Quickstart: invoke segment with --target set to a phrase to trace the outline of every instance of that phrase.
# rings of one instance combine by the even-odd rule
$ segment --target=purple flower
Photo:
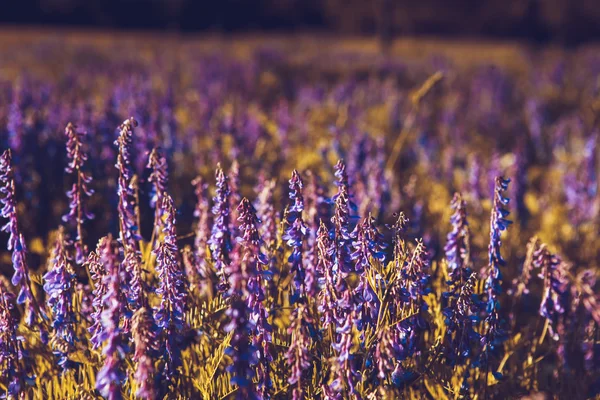
[[[478,315],[481,310],[482,305],[478,297],[474,292],[477,279],[476,273],[472,273],[465,281],[462,285],[457,288],[452,292],[444,294],[448,302],[448,306],[443,309],[443,313],[445,317],[446,331],[446,352],[451,364],[463,364],[468,360],[472,353],[475,344],[479,342],[480,336],[475,330],[475,325],[479,319]]]
[[[119,135],[115,143],[118,147],[118,153],[116,166],[119,171],[118,184],[118,210],[120,226],[120,240],[124,247],[136,248],[136,240],[140,239],[138,227],[135,214],[135,194],[132,185],[133,176],[131,154],[130,155],[133,134],[133,130],[138,124],[135,119],[129,118],[122,123],[119,128]]]
[[[490,242],[488,248],[488,256],[490,271],[487,281],[488,283],[487,287],[499,293],[501,289],[497,286],[500,284],[502,277],[500,268],[506,264],[500,252],[501,242],[501,233],[507,229],[512,222],[506,219],[510,212],[505,207],[509,204],[509,199],[503,196],[503,192],[508,189],[509,179],[506,180],[501,177],[496,177],[493,202],[490,221]]]
[[[248,305],[243,297],[245,272],[242,269],[241,261],[237,260],[233,260],[228,266],[230,283],[229,288],[231,303],[226,313],[229,318],[229,322],[225,328],[225,332],[233,332],[231,343],[228,353],[232,359],[232,364],[228,367],[228,371],[232,374],[231,381],[232,384],[238,385],[237,399],[244,399],[248,398],[255,399],[259,398],[251,379],[255,375],[252,366],[256,364],[257,360],[257,350],[250,340],[250,336],[255,328],[253,323],[249,320],[250,314]]]
[[[335,273],[341,273],[346,274],[354,271],[351,255],[352,251],[351,248],[354,237],[352,233],[351,222],[352,217],[351,212],[353,205],[350,200],[348,177],[346,173],[346,167],[342,160],[339,160],[335,167],[335,175],[338,179],[337,184],[338,188],[338,192],[332,199],[335,205],[334,210],[334,214],[331,220],[334,227],[334,236],[335,252],[334,267]]]
[[[159,287],[156,292],[161,298],[160,306],[156,313],[156,325],[161,329],[164,336],[165,368],[165,376],[169,379],[174,377],[177,369],[181,364],[181,348],[180,344],[185,326],[184,314],[187,294],[187,288],[183,269],[178,256],[177,241],[175,226],[175,211],[172,198],[166,192],[162,196],[161,213],[165,216],[163,233],[165,237],[154,252],[156,256],[156,269],[159,280]]]
[[[302,214],[304,210],[304,201],[302,193],[303,183],[297,171],[295,169],[289,182],[290,191],[289,196],[291,203],[287,215],[287,228],[284,233],[283,238],[292,249],[292,252],[288,259],[291,265],[291,272],[294,277],[295,288],[301,292],[299,293],[304,293],[305,277],[305,273],[303,263],[303,252],[302,250],[303,242],[307,232],[307,228],[304,222]]]
[[[293,312],[291,323],[288,331],[291,336],[291,340],[290,345],[286,354],[287,361],[290,371],[288,383],[293,386],[292,393],[292,400],[298,400],[303,399],[305,394],[305,386],[309,384],[312,364],[310,350],[312,346],[312,340],[310,332],[314,329],[314,322],[311,318],[306,304],[299,302]]]
[[[325,191],[317,175],[311,171],[307,171],[307,186],[305,190],[306,210],[306,216],[305,221],[307,222],[309,230],[307,240],[307,248],[313,248],[316,241],[317,232],[321,221],[329,221],[331,218],[331,206],[329,200],[326,196]]]
[[[123,262],[121,272],[123,280],[132,283],[126,290],[127,301],[133,309],[139,308],[143,302],[143,284],[141,274],[141,261],[137,242],[140,238],[138,216],[136,216],[137,208],[136,204],[137,178],[133,175],[131,153],[133,131],[138,125],[137,121],[132,117],[123,122],[119,128],[119,135],[115,143],[118,147],[118,153],[116,166],[119,171],[118,184],[118,211],[120,226],[120,241],[123,247]],[[129,330],[129,321],[130,313],[126,313],[125,331]]]
[[[216,173],[216,194],[213,200],[214,203],[212,211],[214,216],[214,220],[210,239],[208,243],[210,247],[211,256],[215,264],[215,268],[220,276],[222,281],[224,281],[223,273],[225,268],[230,261],[230,252],[232,249],[230,227],[230,192],[227,178],[219,163]]]
[[[150,202],[150,206],[154,208],[162,202],[160,197],[167,190],[168,170],[167,162],[166,160],[158,148],[154,148],[150,154],[148,161],[147,166],[151,171],[148,181],[153,184]]]
[[[352,244],[355,251],[351,254],[351,258],[355,263],[355,270],[360,273],[371,265],[371,259],[383,262],[385,258],[385,252],[386,246],[383,235],[379,232],[375,224],[375,220],[370,213],[361,223],[357,225],[353,234],[355,239]]]
[[[263,180],[262,184],[259,187],[257,200],[255,204],[258,218],[262,221],[261,225],[259,227],[259,231],[267,249],[269,249],[274,245],[277,238],[277,232],[278,228],[277,224],[278,214],[275,210],[274,205],[274,198],[275,180]]]
[[[534,259],[533,263],[535,267],[540,268],[540,272],[539,276],[544,280],[543,295],[539,312],[541,316],[545,318],[551,323],[549,326],[551,332],[555,331],[560,316],[565,313],[568,305],[568,290],[569,282],[566,275],[566,269],[561,258],[557,255],[551,253],[544,243],[533,254]]]
[[[8,398],[17,398],[24,387],[26,377],[21,362],[23,355],[21,340],[17,335],[18,321],[14,317],[13,313],[14,303],[14,296],[7,291],[3,282],[0,282],[0,378],[7,387]]]
[[[322,277],[321,291],[319,297],[319,305],[318,310],[321,315],[322,325],[324,329],[334,325],[336,321],[335,320],[337,300],[336,287],[336,280],[333,268],[333,245],[325,225],[321,222],[317,235],[317,240],[316,245],[318,254],[317,257],[317,269]]]
[[[320,277],[318,269],[319,257],[318,255],[317,236],[321,221],[326,221],[330,219],[330,204],[328,204],[328,200],[325,196],[323,187],[320,184],[316,175],[309,171],[307,172],[308,180],[308,184],[306,190],[306,212],[305,212],[307,224],[306,249],[305,277],[306,293],[310,298],[316,298],[319,292],[319,288],[318,281]]]
[[[47,295],[47,302],[52,311],[52,326],[54,333],[55,354],[59,355],[59,365],[64,369],[69,368],[69,361],[67,357],[68,352],[73,348],[75,340],[75,330],[76,318],[73,306],[73,294],[75,279],[75,275],[69,259],[66,247],[68,244],[65,238],[64,229],[60,226],[50,261],[49,271],[45,274],[43,278],[45,282],[43,288]]]
[[[26,257],[27,253],[26,245],[23,236],[19,231],[16,207],[15,185],[11,163],[11,152],[9,148],[0,157],[0,181],[2,186],[0,191],[4,196],[0,201],[2,207],[0,215],[9,221],[0,229],[9,234],[7,249],[12,252],[12,260],[14,271],[11,281],[13,285],[19,288],[19,293],[17,297],[17,304],[27,303],[27,309],[26,322],[28,326],[32,326],[34,322],[40,316],[40,310],[37,301],[32,292],[31,285]]]
[[[250,341],[250,335],[254,328],[252,323],[249,320],[248,305],[239,294],[232,297],[231,303],[226,313],[229,318],[229,322],[225,328],[225,332],[234,332],[231,341],[231,346],[227,352],[232,357],[232,363],[227,369],[231,374],[231,383],[239,387],[235,394],[235,398],[240,400],[249,399],[260,399],[253,385],[252,378],[254,375],[252,365],[256,364],[257,358],[256,356],[257,350]],[[237,260],[231,263],[229,268],[241,269]],[[233,281],[230,286],[230,290],[235,287]],[[236,288],[235,292],[238,293],[240,289]],[[236,276],[236,273],[230,275],[230,281],[232,275]]]
[[[455,193],[451,205],[454,212],[450,219],[452,226],[452,230],[447,236],[447,243],[444,248],[448,265],[450,269],[450,277],[453,284],[460,285],[467,279],[470,274],[470,236],[469,227],[467,219],[466,203],[459,193]]]
[[[132,312],[142,307],[147,305],[146,295],[148,291],[148,285],[142,275],[142,263],[140,251],[127,245],[123,250],[124,257],[122,263],[121,273],[123,274],[123,279],[129,279],[129,286],[127,292],[126,292],[128,304]],[[128,332],[129,327],[131,312],[126,313],[126,322],[125,331]]]
[[[242,248],[242,267],[246,272],[238,278],[246,280],[246,292],[250,322],[254,327],[252,342],[258,352],[257,363],[258,392],[264,398],[268,397],[272,384],[269,374],[270,364],[273,360],[269,347],[272,328],[268,321],[268,314],[264,304],[266,296],[264,288],[265,284],[265,272],[262,267],[268,263],[268,259],[261,251],[262,240],[259,235],[258,228],[259,221],[252,205],[247,198],[243,198],[237,209],[239,225],[239,230],[242,235],[238,240]]]
[[[99,257],[106,272],[104,279],[106,291],[102,299],[102,311],[100,315],[102,330],[97,337],[98,342],[104,344],[102,353],[105,357],[103,366],[96,375],[96,388],[100,394],[110,400],[122,399],[121,389],[124,380],[125,358],[127,348],[122,330],[119,325],[126,309],[126,304],[121,285],[122,285],[120,268],[115,256],[114,246],[108,237],[101,240],[102,246]]]
[[[377,229],[375,225],[375,219],[370,215],[355,227],[354,235],[357,239],[353,242],[354,252],[350,255],[355,264],[356,271],[361,273],[358,284],[354,290],[355,297],[354,301],[357,308],[357,323],[358,329],[362,331],[364,324],[375,322],[379,311],[379,301],[368,280],[368,272],[373,262],[383,263],[385,258],[385,250],[386,246],[383,236]]]
[[[425,305],[422,301],[422,297],[428,294],[430,290],[428,286],[430,277],[428,273],[429,265],[428,266],[427,251],[422,241],[417,239],[417,243],[410,260],[402,270],[403,284],[412,302],[418,306],[416,307],[421,307]]]
[[[13,250],[17,248],[19,240],[18,220],[16,210],[16,200],[15,191],[14,174],[11,163],[12,161],[12,154],[10,148],[4,152],[0,158],[0,179],[2,183],[2,187],[0,191],[4,196],[1,200],[2,206],[1,215],[9,221],[2,227],[2,231],[7,232],[9,235],[7,246],[7,250]]]
[[[95,252],[90,253],[84,266],[89,270],[91,279],[93,283],[93,300],[92,304],[93,310],[90,315],[92,324],[88,330],[91,334],[91,342],[94,349],[98,348],[101,344],[101,340],[103,329],[101,318],[103,307],[103,299],[108,289],[107,284],[105,264],[110,263],[117,263],[116,254],[112,245],[112,235],[100,239]]]
[[[391,375],[396,368],[397,361],[402,355],[402,348],[399,336],[399,331],[386,325],[377,331],[377,340],[373,356],[377,373],[377,377],[382,380]]]
[[[356,387],[359,375],[354,364],[354,357],[351,353],[352,345],[352,329],[355,324],[355,317],[353,309],[347,309],[339,320],[335,331],[336,341],[331,345],[336,355],[332,361],[332,375],[334,379],[330,384],[330,388],[339,393],[343,393],[346,398],[359,397]],[[348,297],[350,292],[346,292]],[[351,301],[346,298],[346,302]]]
[[[75,245],[76,255],[75,260],[77,264],[82,264],[86,253],[87,249],[83,241],[83,233],[82,228],[84,221],[94,219],[94,215],[88,211],[87,206],[84,199],[91,196],[94,192],[89,186],[92,180],[91,176],[82,170],[85,162],[89,158],[85,152],[84,153],[82,140],[85,134],[77,131],[75,126],[70,121],[65,129],[67,157],[70,161],[65,169],[66,173],[75,174],[75,182],[72,187],[67,193],[67,197],[70,199],[69,206],[69,212],[61,218],[65,223],[75,225],[76,229]]]
[[[503,196],[503,192],[507,190],[510,180],[500,177],[496,177],[495,182],[494,195],[490,223],[490,241],[488,249],[489,265],[489,270],[486,282],[487,299],[486,316],[485,320],[487,327],[486,333],[482,339],[482,342],[485,346],[485,355],[489,350],[494,351],[503,340],[505,335],[501,327],[501,322],[499,318],[499,310],[500,306],[498,297],[501,293],[502,274],[499,268],[506,264],[500,252],[501,242],[501,232],[507,229],[511,222],[505,218],[510,214],[508,210],[503,208],[509,204],[509,199]]]
[[[154,379],[156,374],[153,356],[157,349],[157,344],[156,329],[152,315],[148,308],[142,307],[135,312],[132,318],[132,334],[135,350],[132,360],[137,363],[134,378],[137,384],[138,388],[135,394],[138,397],[144,399],[152,399],[156,398],[156,389]]]

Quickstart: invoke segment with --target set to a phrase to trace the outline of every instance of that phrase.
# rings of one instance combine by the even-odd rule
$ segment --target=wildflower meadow
[[[600,211],[598,139],[600,132],[600,57],[592,48],[569,52],[497,46],[477,59],[441,46],[414,43],[411,52],[393,48],[386,54],[332,39],[244,40],[144,38],[78,39],[39,36],[5,37],[0,45],[0,193],[2,225],[0,256],[0,391],[6,399],[581,399],[600,397]]]

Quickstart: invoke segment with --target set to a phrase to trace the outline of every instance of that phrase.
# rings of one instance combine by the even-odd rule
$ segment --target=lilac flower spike
[[[321,223],[317,235],[316,245],[318,254],[317,257],[317,270],[323,278],[320,295],[318,310],[322,317],[323,328],[326,329],[335,323],[335,317],[337,300],[336,287],[336,280],[334,275],[332,255],[333,253],[333,246],[326,227],[321,220]]]
[[[8,220],[1,230],[9,234],[7,249],[12,252],[12,260],[14,271],[11,281],[14,286],[19,288],[19,293],[17,297],[17,304],[27,303],[26,324],[31,327],[40,314],[39,306],[32,292],[31,285],[26,257],[27,252],[24,237],[19,231],[16,207],[15,186],[13,170],[11,164],[11,152],[9,148],[0,157],[0,182],[2,186],[0,191],[4,196],[0,201],[2,207],[0,215]]]
[[[164,335],[165,369],[165,377],[172,379],[181,363],[181,351],[180,344],[185,324],[184,315],[187,291],[183,268],[179,259],[176,239],[175,220],[175,211],[172,198],[165,192],[162,197],[161,212],[165,217],[164,228],[164,238],[155,251],[156,259],[156,269],[159,280],[159,287],[156,292],[161,298],[160,307],[156,313],[156,324],[162,331]]]
[[[229,201],[230,192],[227,178],[219,163],[216,173],[216,195],[214,198],[214,205],[212,210],[214,217],[214,221],[210,238],[209,243],[212,258],[215,264],[215,268],[222,278],[224,269],[230,261],[230,252],[232,248],[231,244],[230,223],[230,212]]]
[[[505,179],[501,177],[496,177],[494,193],[493,205],[490,222],[490,241],[488,249],[488,253],[490,269],[490,274],[491,280],[488,276],[488,282],[492,283],[492,281],[499,283],[502,278],[500,269],[505,263],[500,251],[501,243],[501,232],[506,230],[512,222],[506,219],[510,212],[504,208],[508,205],[510,200],[501,193],[507,190],[511,179]]]
[[[354,251],[351,255],[351,259],[355,261],[355,270],[358,272],[362,272],[371,265],[371,259],[383,262],[385,258],[385,252],[386,246],[383,235],[378,230],[375,224],[375,220],[370,213],[361,223],[357,225],[353,234],[355,238],[353,245]]]
[[[115,143],[118,147],[118,153],[116,166],[119,171],[117,195],[119,199],[118,209],[120,224],[120,240],[125,248],[135,248],[136,242],[139,238],[139,228],[135,216],[135,194],[131,185],[133,177],[131,153],[130,153],[134,128],[138,125],[137,120],[130,118],[123,122],[119,128],[119,135]]]
[[[227,369],[232,374],[231,383],[237,385],[236,399],[260,399],[252,382],[254,374],[252,366],[256,364],[259,351],[254,344],[250,342],[250,336],[256,331],[256,325],[251,319],[253,312],[252,307],[257,299],[254,288],[250,286],[251,276],[250,270],[254,264],[250,262],[254,257],[251,251],[245,250],[243,256],[234,257],[226,266],[226,275],[228,279],[228,294],[231,300],[230,306],[226,313],[229,318],[229,322],[225,328],[226,332],[233,332],[230,348],[227,353],[232,357],[232,363]],[[253,242],[257,242],[257,235],[252,227],[254,223],[249,215],[240,215],[244,220],[240,229],[245,235],[239,242],[254,247]]]
[[[117,195],[118,193],[118,211],[120,226],[120,235],[119,239],[123,247],[124,258],[122,271],[124,279],[132,284],[127,289],[127,300],[134,310],[138,308],[143,304],[143,292],[141,274],[141,261],[137,241],[141,239],[136,213],[136,180],[133,175],[131,153],[133,130],[138,124],[134,118],[129,118],[123,122],[119,128],[119,135],[115,143],[118,147],[118,153],[116,166],[119,171]],[[126,325],[127,330],[129,326],[129,320]],[[129,313],[125,317],[131,317]]]
[[[154,383],[154,379],[156,374],[153,356],[156,350],[157,341],[156,330],[151,312],[146,307],[142,307],[135,312],[132,318],[132,335],[135,348],[135,352],[133,356],[133,361],[137,363],[134,378],[137,382],[138,388],[136,392],[137,397],[148,400],[156,398],[156,388]]]
[[[69,361],[67,357],[68,352],[73,348],[75,340],[75,330],[76,318],[73,306],[73,294],[75,279],[75,275],[67,253],[64,228],[60,227],[52,254],[49,271],[43,277],[45,282],[43,288],[47,295],[47,300],[48,304],[52,310],[52,326],[54,330],[53,347],[55,348],[55,352],[59,357],[59,365],[64,369],[69,368]]]
[[[96,377],[96,388],[100,394],[110,400],[122,399],[122,384],[125,379],[125,363],[124,359],[127,349],[122,330],[119,325],[126,308],[126,302],[122,290],[121,283],[120,265],[116,260],[114,247],[109,238],[105,238],[102,242],[99,258],[106,272],[104,279],[106,290],[102,300],[101,325],[103,330],[97,337],[98,342],[105,344],[101,352],[105,357],[104,363]]]
[[[8,398],[17,398],[25,384],[25,377],[21,361],[23,356],[21,342],[17,335],[18,321],[13,317],[14,297],[5,287],[3,282],[0,282],[0,378],[7,387]]]
[[[455,193],[451,205],[454,212],[450,219],[452,226],[452,230],[447,236],[447,243],[444,248],[450,271],[451,280],[455,283],[464,283],[470,274],[470,270],[469,266],[470,262],[469,258],[470,254],[470,236],[466,208],[466,202],[459,193]]]
[[[376,365],[377,377],[380,379],[384,379],[392,374],[396,366],[397,361],[401,356],[401,347],[399,337],[399,330],[386,326],[385,326],[377,332],[377,342],[373,357]]]
[[[349,309],[345,313],[343,320],[338,322],[338,326],[336,330],[337,341],[332,346],[336,353],[335,359],[333,360],[332,371],[334,378],[329,387],[339,393],[343,393],[346,398],[361,398],[356,388],[357,381],[359,376],[358,372],[353,364],[353,357],[350,352],[352,347],[352,330],[355,323],[355,317],[353,309]]]
[[[452,288],[452,292],[445,294],[448,298],[449,305],[443,311],[447,328],[446,332],[447,348],[447,355],[451,364],[464,364],[472,353],[474,345],[481,339],[479,335],[475,330],[475,324],[479,320],[478,314],[481,310],[481,303],[474,295],[477,275],[473,272],[461,286]]]
[[[278,215],[274,208],[274,200],[273,200],[275,185],[275,180],[266,180],[258,190],[258,197],[256,203],[256,209],[258,218],[262,221],[261,225],[258,227],[266,247],[269,248],[274,244],[277,238],[277,221]]]
[[[377,297],[368,281],[368,276],[366,272],[371,266],[372,261],[383,262],[385,258],[385,250],[386,246],[383,235],[378,231],[375,225],[375,220],[370,213],[362,222],[356,226],[354,234],[356,239],[353,243],[354,252],[350,255],[355,264],[355,270],[361,273],[358,284],[354,290],[357,315],[357,326],[360,331],[364,324],[376,321],[379,310],[378,298]]]
[[[503,196],[503,192],[507,190],[510,180],[500,177],[496,177],[495,181],[494,196],[490,224],[490,243],[488,248],[489,264],[489,272],[486,281],[486,288],[488,296],[487,300],[486,317],[487,331],[485,336],[482,340],[486,347],[493,351],[502,341],[504,337],[499,318],[499,297],[501,290],[502,275],[500,269],[506,263],[500,254],[501,240],[501,232],[507,229],[511,222],[505,218],[510,214],[508,210],[503,208],[509,204],[509,199]]]
[[[150,201],[150,205],[153,209],[156,205],[161,203],[161,199],[160,196],[164,193],[167,188],[168,170],[167,162],[161,152],[158,148],[154,148],[150,154],[147,166],[151,171],[148,181],[153,184],[151,197]]]
[[[268,263],[268,259],[261,251],[262,242],[258,230],[258,220],[253,206],[247,198],[243,198],[237,209],[240,233],[242,237],[238,240],[243,249],[243,253],[241,262],[247,276],[246,287],[249,319],[254,327],[252,342],[258,353],[257,374],[258,382],[257,387],[261,398],[268,398],[272,383],[269,375],[270,364],[273,360],[269,347],[272,328],[268,320],[268,313],[264,305],[266,294],[264,288],[264,273],[262,267]]]
[[[233,332],[231,343],[228,353],[232,359],[232,363],[227,370],[232,374],[231,383],[237,385],[238,389],[235,394],[235,398],[239,400],[252,399],[260,399],[253,385],[252,378],[254,374],[251,366],[257,362],[256,349],[250,342],[250,332],[254,329],[248,318],[247,304],[240,296],[232,297],[230,306],[227,311],[227,314],[230,319],[229,323],[224,329],[228,332]],[[229,268],[236,266],[239,262],[235,261],[230,264]],[[234,287],[232,282],[230,289]]]
[[[302,251],[303,242],[307,233],[307,227],[304,222],[302,213],[304,209],[304,201],[302,192],[303,188],[303,182],[298,173],[295,169],[289,182],[291,206],[288,208],[287,221],[288,226],[283,236],[283,238],[292,249],[292,253],[288,260],[291,265],[291,271],[294,277],[295,286],[301,293],[305,292],[305,273],[303,264]]]
[[[533,264],[540,269],[540,277],[544,279],[543,297],[540,306],[539,314],[550,322],[550,332],[555,333],[561,315],[565,313],[568,303],[568,288],[569,282],[566,275],[566,269],[561,258],[557,255],[551,253],[544,243],[534,253],[534,257]]]
[[[103,307],[103,300],[108,290],[107,272],[104,265],[117,263],[116,254],[113,244],[112,236],[109,235],[99,240],[96,250],[90,253],[85,265],[89,271],[94,286],[93,293],[93,300],[92,304],[93,310],[90,315],[92,323],[89,329],[91,336],[90,340],[94,349],[98,348],[101,344],[103,328],[101,318]]]
[[[87,249],[83,241],[83,232],[82,228],[84,221],[94,219],[94,215],[88,211],[87,206],[84,199],[89,197],[95,192],[88,187],[92,180],[91,176],[82,170],[85,162],[89,158],[83,149],[83,138],[85,134],[77,131],[75,126],[70,121],[65,129],[67,157],[69,162],[65,169],[66,173],[74,174],[76,180],[71,189],[67,192],[67,196],[70,200],[69,205],[69,212],[61,218],[67,224],[73,224],[76,228],[75,247],[76,253],[75,262],[82,265]]]
[[[310,334],[310,327],[314,322],[311,318],[306,304],[299,302],[292,315],[292,319],[289,330],[291,337],[291,342],[286,355],[288,365],[291,371],[288,383],[294,386],[292,393],[292,400],[298,400],[303,399],[305,394],[304,386],[308,383],[307,376],[310,372],[311,362],[311,356],[309,351],[312,345],[312,340]]]
[[[335,205],[334,210],[334,214],[331,220],[334,227],[335,249],[335,263],[334,267],[335,273],[339,272],[346,274],[354,271],[351,258],[353,237],[351,226],[351,211],[353,206],[350,199],[348,179],[346,172],[346,167],[343,161],[339,160],[335,167],[335,175],[338,179],[337,183],[338,189],[338,193],[334,196],[333,201]]]

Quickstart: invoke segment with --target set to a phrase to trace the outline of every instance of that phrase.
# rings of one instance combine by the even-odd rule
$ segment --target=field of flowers
[[[600,237],[599,157],[600,57],[592,48],[573,51],[530,49],[497,45],[465,47],[414,43],[411,52],[401,45],[384,56],[368,47],[330,39],[224,41],[134,37],[74,39],[2,34],[0,44],[0,193],[2,226],[0,261],[0,391],[9,399],[422,399],[595,398],[600,392]]]

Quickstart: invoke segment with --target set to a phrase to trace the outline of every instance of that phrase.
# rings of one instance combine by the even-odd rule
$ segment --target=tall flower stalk
[[[123,278],[131,284],[126,293],[127,300],[132,310],[136,310],[143,305],[143,286],[141,274],[141,259],[137,241],[141,239],[137,214],[137,179],[133,174],[131,150],[134,129],[139,123],[132,117],[123,122],[119,129],[119,135],[115,143],[118,147],[117,162],[116,166],[119,172],[117,185],[118,203],[118,211],[120,226],[120,235],[119,239],[123,248],[123,266],[122,270]],[[125,328],[129,329],[128,321]],[[129,319],[130,313],[125,317]]]
[[[312,362],[310,354],[310,350],[312,347],[313,341],[311,337],[311,330],[315,330],[313,326],[314,322],[311,318],[306,303],[299,303],[294,310],[290,326],[288,330],[291,336],[291,343],[286,354],[287,362],[291,372],[289,373],[288,383],[293,386],[292,395],[292,400],[299,400],[304,398],[306,391],[305,386],[309,384]]]
[[[181,348],[182,334],[185,327],[184,314],[187,294],[187,290],[183,268],[179,258],[175,225],[175,210],[172,199],[168,194],[164,193],[162,197],[161,212],[164,216],[163,240],[155,251],[156,259],[156,269],[159,280],[159,286],[157,293],[161,299],[160,306],[156,313],[156,324],[161,329],[164,336],[164,344],[162,349],[165,360],[165,367],[164,374],[167,379],[172,379],[176,374],[181,364]]]
[[[89,186],[92,180],[92,176],[83,171],[84,165],[88,159],[88,155],[83,148],[83,138],[86,133],[78,132],[76,126],[69,122],[65,129],[65,134],[67,138],[66,146],[67,156],[69,162],[65,168],[66,173],[74,175],[75,179],[71,189],[66,193],[69,200],[69,212],[62,217],[63,220],[66,224],[75,226],[76,232],[74,241],[75,251],[75,262],[79,265],[84,262],[87,251],[83,238],[83,225],[86,220],[90,220],[94,218],[93,214],[88,211],[88,207],[86,201],[94,192]]]
[[[228,351],[233,363],[227,368],[231,375],[231,383],[238,386],[235,396],[236,399],[259,399],[258,394],[252,380],[255,374],[252,366],[256,364],[258,360],[257,355],[259,351],[250,339],[256,328],[256,323],[251,319],[252,311],[250,305],[249,285],[250,275],[248,265],[241,257],[235,257],[226,266],[226,274],[228,281],[228,295],[230,299],[230,305],[226,312],[229,321],[225,328],[225,332],[232,332],[231,346]]]
[[[451,203],[451,207],[454,212],[450,219],[452,226],[452,230],[447,236],[447,242],[444,248],[447,262],[450,269],[450,276],[452,283],[460,285],[466,281],[470,275],[470,232],[467,218],[466,203],[459,193],[455,193]]]
[[[348,178],[346,171],[346,166],[342,160],[339,160],[335,167],[335,175],[337,178],[338,193],[333,197],[334,207],[334,214],[332,218],[335,246],[335,263],[334,267],[335,273],[347,274],[354,271],[353,264],[351,259],[353,236],[351,225],[352,213],[353,205],[350,198]]]
[[[214,216],[214,220],[209,244],[212,258],[215,264],[215,267],[221,279],[222,285],[225,281],[224,274],[224,270],[230,261],[230,253],[232,249],[231,241],[230,222],[230,193],[228,180],[219,164],[216,173],[216,194],[213,200],[214,202],[212,211]]]
[[[155,368],[154,358],[157,348],[156,326],[155,326],[152,314],[147,307],[142,307],[135,312],[132,318],[132,334],[135,350],[134,354],[132,358],[136,365],[134,376],[138,388],[135,394],[139,398],[148,400],[156,398],[157,392],[155,382],[156,373]]]
[[[303,221],[304,201],[302,192],[303,188],[302,179],[295,169],[289,182],[289,196],[291,203],[287,215],[287,228],[283,236],[283,238],[292,249],[292,252],[288,259],[291,266],[291,273],[293,274],[295,287],[301,294],[305,294],[305,269],[303,263],[303,251],[302,246],[307,233],[307,227]]]
[[[151,172],[148,181],[152,183],[152,189],[150,201],[150,206],[155,209],[155,215],[153,236],[159,233],[155,230],[160,229],[162,222],[161,208],[160,205],[162,201],[162,196],[167,187],[168,173],[168,168],[166,160],[158,148],[154,148],[150,154],[148,159],[147,168],[151,169]]]
[[[115,143],[118,147],[117,163],[116,166],[119,172],[117,185],[118,205],[118,210],[120,226],[120,240],[123,246],[127,249],[131,248],[136,249],[136,240],[140,239],[139,232],[139,227],[135,215],[135,194],[133,190],[132,183],[133,176],[131,148],[133,137],[133,130],[138,124],[135,119],[129,118],[122,123],[119,128],[119,134]]]
[[[117,262],[112,243],[112,236],[110,235],[100,239],[97,246],[96,250],[90,253],[85,264],[90,273],[90,277],[93,284],[93,297],[92,306],[93,310],[90,314],[90,318],[92,323],[88,330],[91,335],[90,339],[93,349],[100,347],[103,335],[103,327],[101,317],[103,309],[103,300],[108,290],[107,272],[105,268],[105,264],[111,264]]]
[[[68,357],[69,352],[73,350],[76,338],[75,331],[77,320],[74,309],[73,299],[73,295],[75,283],[75,275],[68,254],[66,246],[68,245],[65,236],[64,229],[61,227],[58,232],[51,258],[49,271],[43,277],[45,282],[43,288],[47,295],[47,302],[52,311],[52,327],[54,330],[54,336],[52,340],[52,344],[55,352],[59,358],[59,365],[64,369],[69,368],[69,361]]]
[[[12,252],[12,261],[14,273],[10,282],[20,290],[17,297],[17,304],[26,304],[26,324],[31,327],[38,318],[42,317],[38,303],[32,292],[32,286],[29,275],[29,270],[27,262],[27,251],[25,241],[23,236],[19,230],[17,212],[16,208],[17,204],[15,192],[15,187],[14,174],[11,163],[12,158],[10,149],[4,152],[0,157],[0,191],[4,196],[0,201],[2,207],[0,215],[9,221],[2,227],[2,231],[9,233],[7,249]]]
[[[510,212],[505,208],[509,203],[509,199],[503,196],[503,192],[507,190],[510,180],[499,176],[495,180],[494,195],[490,221],[490,242],[488,248],[488,253],[489,269],[485,284],[487,295],[486,318],[485,317],[486,331],[482,342],[484,345],[484,353],[486,357],[486,362],[489,354],[498,348],[505,338],[505,334],[502,327],[502,322],[499,315],[500,307],[499,297],[501,293],[502,274],[500,268],[506,264],[501,254],[501,233],[506,230],[512,222],[506,219]]]
[[[546,245],[542,244],[533,254],[534,259],[532,264],[541,270],[539,275],[543,280],[543,295],[540,307],[539,314],[547,320],[550,331],[557,339],[556,329],[559,323],[559,319],[567,311],[568,293],[568,282],[566,274],[567,269],[562,260],[558,255],[551,253]]]
[[[14,297],[5,287],[4,283],[0,281],[0,380],[6,388],[6,397],[9,399],[17,399],[25,388],[25,383],[26,377],[22,363],[23,353],[22,344],[17,332],[18,322],[15,318],[13,313],[14,303]]]
[[[259,234],[258,227],[259,221],[253,206],[247,198],[243,198],[237,209],[239,228],[241,236],[238,240],[242,248],[242,256],[241,263],[246,275],[246,292],[250,321],[254,328],[252,339],[253,346],[257,349],[258,355],[256,369],[256,375],[258,379],[257,387],[260,398],[269,398],[272,387],[270,372],[270,365],[273,360],[270,349],[271,335],[272,328],[268,320],[268,312],[264,304],[266,298],[265,287],[265,272],[262,268],[268,263],[268,259],[261,250],[262,240]]]
[[[379,232],[375,224],[375,220],[370,213],[361,223],[356,226],[354,233],[353,251],[350,258],[355,262],[355,270],[360,273],[358,284],[354,290],[354,299],[357,309],[357,325],[360,331],[365,324],[372,324],[376,322],[379,311],[379,300],[368,280],[371,270],[380,271],[385,259],[385,252],[386,246],[383,235]]]
[[[277,213],[274,206],[274,200],[275,180],[265,180],[262,177],[263,181],[258,190],[258,197],[255,204],[257,213],[257,215],[262,222],[259,227],[259,231],[267,249],[271,249],[274,245],[277,239]]]
[[[96,378],[96,389],[109,400],[118,400],[123,398],[122,388],[125,378],[125,356],[128,349],[120,323],[126,309],[126,302],[122,290],[122,283],[120,265],[116,260],[114,248],[109,237],[103,241],[99,257],[105,271],[104,283],[106,291],[102,299],[102,310],[100,317],[102,331],[97,337],[98,342],[103,344],[102,353],[104,357],[103,366],[98,372]]]

